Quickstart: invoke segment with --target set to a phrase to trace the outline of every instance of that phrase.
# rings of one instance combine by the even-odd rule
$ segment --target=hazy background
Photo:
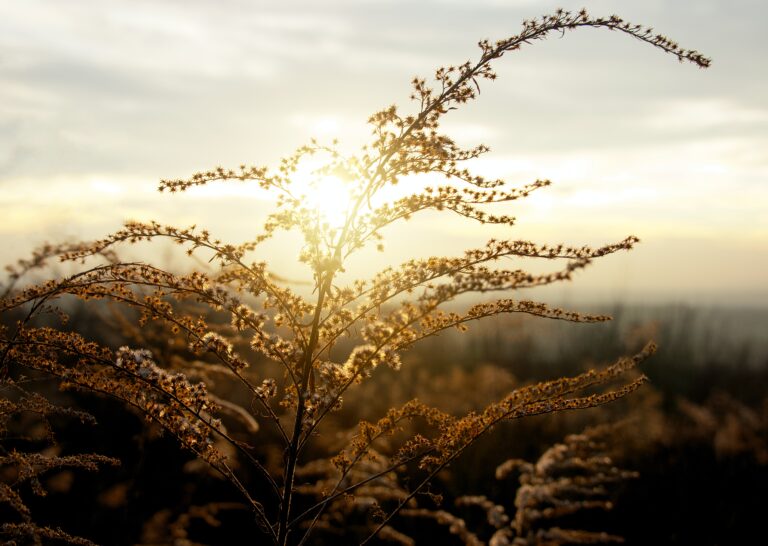
[[[130,218],[206,226],[225,239],[242,240],[258,231],[258,220],[270,204],[233,185],[172,197],[154,192],[160,177],[182,177],[216,165],[271,164],[312,137],[339,138],[349,151],[366,141],[368,114],[395,102],[407,110],[410,77],[429,76],[436,67],[475,58],[479,38],[501,39],[518,32],[522,20],[562,7],[576,10],[585,5],[595,16],[616,13],[633,22],[642,23],[713,58],[713,67],[703,71],[625,36],[589,28],[527,47],[497,63],[498,82],[484,85],[481,99],[446,119],[445,130],[464,144],[488,143],[493,151],[476,164],[477,170],[521,184],[547,177],[556,185],[513,207],[518,227],[501,232],[429,217],[391,235],[391,245],[377,263],[398,261],[416,252],[454,254],[491,236],[553,242],[600,244],[636,234],[644,241],[634,252],[600,260],[592,269],[543,296],[554,299],[761,306],[767,301],[768,233],[768,36],[764,31],[768,5],[758,0],[632,1],[305,1],[22,1],[0,0],[0,262],[25,256],[33,243],[102,236]],[[260,257],[290,270],[293,251]]]

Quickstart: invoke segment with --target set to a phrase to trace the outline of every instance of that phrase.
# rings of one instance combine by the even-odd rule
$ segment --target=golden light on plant
[[[648,380],[632,370],[656,351],[653,343],[607,367],[518,388],[485,403],[483,410],[455,415],[413,399],[389,408],[371,421],[354,418],[358,430],[337,438],[327,428],[344,406],[348,391],[375,377],[376,368],[401,369],[401,354],[421,341],[496,315],[522,314],[577,323],[603,323],[609,316],[569,311],[519,297],[520,292],[567,281],[598,258],[632,249],[639,240],[633,235],[598,246],[535,243],[526,240],[492,237],[483,245],[446,256],[435,255],[392,264],[365,278],[344,280],[344,261],[366,249],[383,249],[383,230],[427,212],[461,217],[463,223],[508,229],[515,223],[506,207],[550,185],[549,179],[537,179],[518,187],[471,172],[472,161],[490,150],[486,145],[464,148],[442,130],[443,116],[478,97],[481,82],[496,79],[491,62],[536,40],[581,28],[602,28],[623,33],[704,69],[709,59],[643,27],[614,16],[594,18],[585,11],[561,11],[524,22],[520,33],[496,42],[479,41],[479,60],[437,69],[432,79],[413,78],[411,98],[417,107],[410,114],[392,105],[369,116],[372,140],[350,155],[314,140],[281,159],[278,166],[216,167],[184,178],[160,180],[159,189],[173,194],[217,182],[245,183],[277,197],[256,238],[232,245],[196,224],[183,228],[156,222],[127,221],[123,228],[93,242],[46,245],[8,270],[10,280],[0,288],[0,312],[19,318],[0,325],[0,383],[19,367],[57,378],[63,386],[109,395],[144,414],[233,486],[251,517],[254,542],[286,546],[314,545],[322,532],[361,545],[396,535],[402,545],[416,542],[402,532],[402,515],[434,513],[431,485],[463,452],[500,423],[530,416],[597,407],[627,396]],[[63,319],[67,309],[56,304],[71,299],[109,300],[130,310],[128,339],[139,348],[103,346],[72,329],[51,327],[51,309]],[[179,274],[144,262],[122,260],[119,253],[126,245],[154,240],[176,242],[197,263],[207,259],[206,267]],[[296,261],[312,268],[311,293],[301,295],[287,278],[274,270],[271,258],[261,245],[286,232],[299,233],[303,244]],[[0,480],[0,496],[9,499],[20,523],[0,526],[2,538],[64,539],[82,545],[53,529],[34,527],[19,494]],[[89,265],[65,278],[27,285],[17,283],[23,275],[52,261]],[[606,535],[559,529],[553,544],[602,542]],[[531,544],[521,525],[499,529],[490,544]],[[430,175],[442,180],[419,189],[408,183],[405,196],[379,204],[387,189]],[[56,468],[42,454],[28,452],[7,460],[20,468]],[[376,509],[348,515],[353,495]],[[547,264],[543,272],[522,270],[516,264],[535,259]],[[257,447],[270,437],[275,443],[274,458]],[[147,339],[162,339],[160,350],[149,351]],[[230,397],[229,386],[215,390],[224,382],[247,397]],[[465,544],[481,543],[466,532]]]

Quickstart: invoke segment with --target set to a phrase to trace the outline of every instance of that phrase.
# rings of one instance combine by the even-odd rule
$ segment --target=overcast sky
[[[368,114],[394,102],[407,109],[408,83],[414,75],[428,76],[436,67],[475,58],[479,38],[500,39],[518,32],[522,20],[563,7],[577,10],[584,5],[595,15],[617,14],[658,31],[713,58],[712,68],[704,71],[618,33],[587,29],[539,43],[503,58],[497,65],[498,81],[484,85],[481,99],[446,119],[445,130],[463,144],[487,143],[493,150],[476,168],[519,184],[550,177],[555,186],[513,208],[519,226],[502,233],[431,221],[411,224],[408,240],[434,251],[453,255],[489,236],[575,243],[602,243],[636,233],[644,243],[629,255],[603,260],[553,296],[652,301],[768,303],[768,32],[768,3],[762,0],[539,1],[535,0],[409,1],[172,1],[0,0],[0,259],[8,263],[41,241],[101,236],[130,218],[207,225],[225,237],[241,239],[258,230],[254,225],[267,204],[240,194],[237,187],[179,198],[154,193],[158,178],[184,176],[215,165],[271,164],[313,136],[339,139],[351,151],[366,140]],[[406,258],[410,251],[400,242],[382,260]],[[289,256],[274,259],[286,268]]]

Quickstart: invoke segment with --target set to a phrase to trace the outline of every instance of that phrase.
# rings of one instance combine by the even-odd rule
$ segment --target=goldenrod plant
[[[477,60],[437,69],[431,80],[415,78],[412,82],[413,111],[388,106],[369,117],[372,139],[355,154],[342,153],[337,143],[312,142],[283,159],[276,168],[242,165],[233,169],[219,167],[181,179],[161,181],[159,191],[173,193],[216,182],[252,183],[274,196],[274,207],[255,238],[233,245],[196,226],[184,228],[132,221],[116,232],[94,242],[49,246],[11,271],[11,280],[1,304],[3,311],[19,318],[0,332],[3,377],[25,368],[57,377],[63,386],[114,397],[137,409],[230,482],[253,515],[255,543],[310,544],[328,523],[326,514],[360,495],[371,501],[362,521],[361,544],[382,536],[398,537],[398,514],[404,509],[417,510],[417,495],[426,491],[435,477],[481,436],[501,422],[541,414],[595,407],[625,397],[647,380],[632,370],[654,352],[654,344],[603,369],[523,387],[475,412],[457,416],[413,400],[371,422],[361,421],[349,442],[318,458],[313,445],[324,436],[324,422],[342,407],[345,394],[363,381],[374,381],[377,366],[401,367],[401,353],[425,338],[495,315],[517,313],[573,322],[602,322],[610,317],[565,310],[517,297],[519,291],[565,281],[598,258],[632,248],[639,241],[634,235],[599,247],[540,244],[524,240],[493,238],[482,247],[392,265],[370,277],[348,281],[350,257],[370,246],[385,251],[384,228],[429,210],[459,215],[467,222],[513,226],[513,216],[495,211],[550,186],[550,180],[536,180],[520,188],[473,173],[467,165],[490,150],[484,145],[464,149],[440,129],[446,115],[478,97],[481,82],[496,79],[492,66],[502,56],[550,35],[585,28],[607,29],[635,39],[702,68],[710,66],[707,58],[643,27],[620,19],[559,10],[553,14],[524,22],[519,34],[495,42],[480,40]],[[80,332],[37,320],[71,297],[83,300],[107,300],[136,310],[135,326],[165,325],[168,338],[185,342],[172,358],[144,346],[111,347],[87,338]],[[148,263],[119,260],[121,245],[170,239],[210,268],[178,273]],[[305,291],[289,282],[294,273],[274,271],[262,245],[283,231],[299,232],[303,241],[297,260],[311,271],[311,288]],[[44,266],[51,257],[80,266],[74,274],[32,285],[23,283],[24,271]],[[310,166],[311,180],[324,191],[336,191],[331,209],[307,197],[296,178]],[[241,404],[217,394],[211,376],[218,374],[246,390],[251,403]],[[258,458],[260,438],[277,438],[282,455],[279,466]],[[548,272],[534,274],[510,265],[525,257],[553,264]],[[424,187],[413,184],[415,175],[441,176],[441,184]],[[418,188],[399,198],[381,200],[388,187]],[[4,501],[16,502],[6,486]],[[224,312],[230,324],[213,320]],[[418,421],[420,433],[405,425]],[[475,303],[459,308],[473,294]],[[398,477],[409,472],[407,486]]]

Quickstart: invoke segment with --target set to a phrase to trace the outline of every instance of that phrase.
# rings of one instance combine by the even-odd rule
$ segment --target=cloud
[[[505,37],[518,31],[522,19],[546,12],[556,4],[547,0],[411,1],[357,0],[262,2],[247,0],[137,0],[133,2],[82,0],[59,1],[0,2],[0,205],[4,211],[3,240],[15,249],[23,238],[45,234],[102,235],[130,216],[157,217],[178,224],[197,222],[221,225],[222,234],[238,238],[251,225],[257,203],[235,186],[195,193],[169,203],[153,193],[157,178],[184,176],[215,165],[271,164],[312,136],[340,136],[343,148],[353,151],[370,136],[365,120],[376,109],[396,102],[410,112],[408,80],[415,74],[427,76],[439,65],[461,62],[476,55],[476,39]],[[617,12],[634,21],[648,23],[715,58],[713,69],[701,72],[614,33],[585,30],[525,48],[498,63],[499,81],[484,86],[479,101],[447,116],[444,130],[465,145],[489,144],[493,151],[475,164],[486,174],[525,184],[539,177],[551,177],[556,186],[513,209],[522,224],[556,238],[559,233],[599,238],[630,229],[641,234],[703,236],[722,242],[739,238],[758,248],[768,237],[763,204],[768,202],[768,112],[764,105],[768,76],[759,70],[768,39],[754,13],[762,4],[745,0],[748,9],[736,10],[724,2],[671,3],[596,0],[591,9],[596,14]],[[433,236],[455,246],[446,226],[436,225]],[[578,10],[583,2],[565,0],[558,3]],[[235,208],[217,210],[229,198]]]
[[[741,105],[725,98],[691,98],[684,100],[677,99],[656,105],[654,111],[643,117],[640,122],[643,126],[653,130],[697,132],[705,129],[714,130],[721,130],[729,128],[757,128],[768,131],[768,109]]]

